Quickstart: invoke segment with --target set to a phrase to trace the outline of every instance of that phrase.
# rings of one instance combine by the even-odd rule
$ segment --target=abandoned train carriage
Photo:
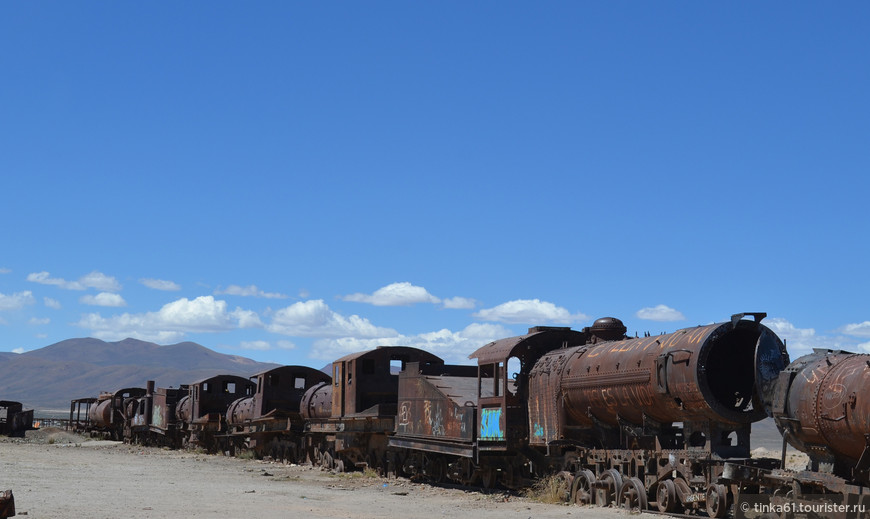
[[[190,393],[189,385],[182,385],[178,388],[155,388],[155,381],[147,381],[146,386],[146,394],[138,400],[132,415],[128,417],[125,438],[129,442],[178,448],[182,446],[185,440],[184,432],[186,429],[183,423],[178,419],[176,411],[179,401]]]
[[[221,443],[220,438],[226,430],[225,417],[226,410],[232,402],[240,398],[253,395],[256,389],[255,383],[243,377],[234,375],[217,375],[190,384],[188,394],[179,400],[176,407],[176,416],[182,425],[182,435],[187,443],[201,447],[211,451],[223,450],[228,446]]]
[[[762,387],[768,387],[788,360],[783,343],[760,322],[764,314],[737,315],[730,321],[654,337],[627,339],[622,322],[608,317],[579,332],[565,328],[539,327],[522,336],[492,342],[471,355],[479,361],[476,377],[437,376],[437,367],[410,367],[414,372],[404,373],[396,432],[388,444],[399,452],[405,471],[489,486],[499,483],[511,487],[522,485],[531,477],[562,473],[576,503],[619,504],[640,510],[649,504],[648,495],[656,496],[653,504],[662,511],[705,509],[710,516],[723,517],[733,497],[733,490],[718,483],[726,458],[749,458],[749,424],[764,417]],[[468,431],[469,415],[473,415],[474,428]]]
[[[302,400],[303,412],[308,418],[306,425],[306,452],[311,460],[328,468],[387,467],[387,443],[395,428],[399,387],[399,374],[412,362],[424,366],[444,365],[443,360],[433,354],[416,348],[401,346],[382,346],[375,349],[345,356],[332,363],[332,385],[321,384],[311,388]],[[331,402],[329,417],[325,417],[325,402]]]
[[[281,459],[295,462],[303,458],[300,439],[303,431],[303,419],[300,409],[303,396],[310,388],[330,384],[331,378],[326,373],[306,366],[283,366],[262,372],[250,378],[256,384],[256,391],[253,395],[240,398],[231,403],[226,412],[227,434],[234,449],[243,448],[251,449],[259,456],[270,455],[275,459]]]

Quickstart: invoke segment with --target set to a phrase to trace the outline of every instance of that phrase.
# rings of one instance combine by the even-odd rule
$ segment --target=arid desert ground
[[[317,518],[456,518],[473,517],[477,519],[525,518],[594,519],[625,517],[627,513],[619,510],[543,503],[530,498],[504,492],[491,492],[434,486],[405,479],[386,479],[360,473],[335,474],[313,467],[135,446],[114,442],[91,440],[56,429],[29,431],[24,439],[0,438],[0,490],[13,489],[18,516],[35,519],[64,518],[104,519],[127,518],[220,518],[255,517],[263,519],[296,517]]]

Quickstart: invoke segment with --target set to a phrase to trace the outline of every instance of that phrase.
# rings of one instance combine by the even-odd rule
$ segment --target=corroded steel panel
[[[14,497],[12,491],[12,490],[7,490],[0,492],[0,518],[14,517],[16,514]]]
[[[396,436],[448,439],[471,442],[474,437],[475,404],[476,400],[476,376],[469,377],[424,375],[417,370],[416,365],[413,364],[400,375],[399,394],[398,398],[399,404],[396,425]]]
[[[304,419],[325,419],[331,417],[332,407],[332,398],[333,388],[331,382],[324,382],[308,389],[302,398],[300,405],[300,413]]]
[[[765,416],[760,397],[756,392],[756,350],[763,331],[766,337],[776,337],[760,323],[744,320],[681,330],[671,334],[604,343],[590,348],[582,355],[572,356],[566,363],[562,383],[567,413],[578,424],[592,426],[596,420],[614,426],[621,420],[640,425],[646,417],[662,423],[709,420],[728,424],[744,424],[759,420]],[[777,348],[781,355],[786,356],[783,344],[776,338]]]
[[[848,468],[855,466],[868,447],[870,432],[870,355],[816,349],[814,353],[800,358],[790,365],[780,379],[778,401],[780,409],[774,409],[774,417],[780,429],[787,431],[789,441],[796,447],[823,461],[829,456],[837,459]]]
[[[671,334],[591,344],[552,351],[539,359],[530,373],[529,392],[529,435],[531,445],[545,445],[555,440],[571,438],[579,430],[600,430],[607,427],[616,429],[628,423],[638,427],[648,422],[666,424],[677,422],[712,422],[734,427],[759,420],[765,416],[764,399],[756,385],[758,373],[766,377],[764,387],[774,384],[777,365],[784,366],[788,358],[783,344],[771,331],[756,321],[742,320],[736,315],[733,321],[680,330]]]

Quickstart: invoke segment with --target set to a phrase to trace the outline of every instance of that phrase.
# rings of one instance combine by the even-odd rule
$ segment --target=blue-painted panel
[[[484,440],[505,440],[505,434],[501,427],[502,408],[485,408],[481,410],[481,422],[479,435],[479,439]]]

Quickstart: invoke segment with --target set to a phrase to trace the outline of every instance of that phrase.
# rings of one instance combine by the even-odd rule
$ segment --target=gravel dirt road
[[[88,441],[60,430],[29,431],[26,440],[0,438],[0,490],[13,489],[18,516],[35,519],[58,518],[110,519],[121,518],[300,518],[453,518],[498,519],[509,518],[610,519],[629,516],[625,512],[613,509],[547,504],[505,493],[491,493],[433,486],[402,479],[385,479],[358,473],[337,475],[307,466],[299,466],[126,445],[118,442]],[[631,517],[653,517],[644,514]]]

